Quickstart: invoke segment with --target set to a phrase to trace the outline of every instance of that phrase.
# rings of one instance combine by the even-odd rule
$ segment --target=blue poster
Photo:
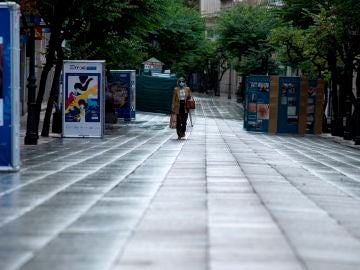
[[[10,14],[9,10],[4,8],[0,8],[0,41],[1,45],[0,62],[0,74],[1,80],[0,87],[0,121],[0,166],[9,166],[11,163],[11,112],[12,108],[11,97],[11,93],[5,90],[11,88],[11,56],[10,31]]]
[[[65,85],[68,87],[65,87],[65,122],[78,122],[82,123],[89,122],[100,122],[100,95],[99,91],[100,79],[100,74],[96,74],[72,73],[66,73],[65,80]]]
[[[9,170],[18,169],[20,163],[19,152],[19,129],[20,125],[19,116],[19,35],[19,6],[14,3],[0,3],[0,170]]]
[[[107,90],[109,95],[110,93],[113,97],[115,110],[118,118],[130,119],[134,117],[135,109],[134,105],[135,105],[135,85],[134,79],[135,81],[134,71],[130,70],[111,70],[107,82]]]
[[[4,120],[3,117],[4,113],[3,104],[3,76],[2,59],[2,51],[3,41],[3,37],[0,36],[0,126],[1,128],[4,124]]]
[[[245,107],[244,126],[247,130],[251,131],[268,132],[269,116],[269,106],[270,80],[270,76],[248,76],[246,79],[246,88]]]
[[[300,94],[300,77],[279,77],[279,84],[278,117],[278,133],[298,133],[299,119],[299,110],[300,104],[299,106]]]
[[[104,111],[104,71],[105,61],[101,60],[65,60],[63,67],[63,100],[62,104],[63,112],[63,126],[62,135],[65,137],[103,137],[104,123],[103,119]]]

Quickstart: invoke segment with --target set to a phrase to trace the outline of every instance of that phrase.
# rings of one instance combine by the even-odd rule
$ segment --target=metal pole
[[[232,69],[230,65],[229,74],[229,78],[228,93],[228,99],[231,99],[231,94],[232,78]]]
[[[357,104],[355,114],[355,122],[354,139],[355,145],[360,145],[360,98],[358,95],[357,100]]]
[[[30,30],[29,49],[30,55],[29,72],[27,88],[28,90],[28,108],[27,123],[27,127],[25,139],[25,145],[36,145],[38,138],[36,115],[36,98],[35,100],[37,84],[36,86],[35,65],[35,31],[34,16],[32,13],[30,16]]]
[[[351,140],[352,138],[351,125],[351,121],[352,107],[351,100],[349,94],[347,94],[345,98],[345,117],[346,123],[345,121],[344,138],[346,140]]]

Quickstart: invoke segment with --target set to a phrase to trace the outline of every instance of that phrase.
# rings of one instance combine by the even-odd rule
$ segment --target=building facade
[[[235,4],[238,4],[234,1],[214,0],[200,0],[200,10],[202,17],[204,17],[206,21],[206,36],[210,39],[215,41],[216,37],[213,30],[216,22],[216,18],[218,14],[222,9],[229,8]],[[219,75],[219,89],[218,94],[223,95],[221,96],[227,95],[229,99],[235,96],[238,88],[239,79],[236,71],[230,68],[231,69],[226,70],[220,80],[220,77],[223,72],[220,68]]]

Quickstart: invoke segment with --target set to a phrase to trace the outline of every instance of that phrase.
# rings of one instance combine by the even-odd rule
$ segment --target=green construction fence
[[[169,114],[171,111],[171,106],[172,100],[173,90],[176,85],[176,78],[174,77],[169,78],[155,77],[143,75],[137,75],[136,80],[136,110],[147,112],[152,112]]]

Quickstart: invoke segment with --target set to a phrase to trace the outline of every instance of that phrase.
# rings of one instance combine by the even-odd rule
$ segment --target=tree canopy
[[[243,4],[240,4],[235,7],[221,13],[217,22],[217,32],[219,35],[218,44],[219,42],[219,49],[225,54],[227,58],[238,59],[238,63],[237,66],[239,71],[244,74],[261,72],[266,73],[274,68],[271,56],[271,48],[268,43],[268,38],[271,30],[278,25],[279,21],[270,10],[263,6],[251,6]]]
[[[36,7],[32,5],[35,1],[21,0],[22,6],[29,7],[21,10],[31,14],[35,13],[39,14],[50,31],[50,38],[46,53],[46,60],[40,80],[37,101],[37,114],[40,115],[41,104],[42,104],[49,72],[56,65],[48,106],[44,122],[45,129],[42,133],[44,137],[48,135],[50,115],[59,90],[59,81],[62,63],[62,59],[100,59],[106,61],[108,69],[115,68],[125,68],[140,69],[142,62],[155,54],[170,68],[174,71],[186,74],[202,68],[203,58],[208,56],[207,51],[209,47],[204,37],[204,23],[199,14],[197,1],[187,0],[129,0],[125,1],[119,0],[79,0],[75,1],[63,0],[37,0]],[[156,48],[152,47],[152,39],[156,34],[161,47]]]
[[[156,52],[156,56],[165,63],[166,67],[170,68],[175,72],[185,75],[192,71],[196,71],[202,67],[201,61],[206,53],[208,46],[208,42],[205,38],[205,22],[200,16],[199,12],[191,8],[186,7],[176,1],[172,1],[167,8],[167,16],[163,17],[163,21],[156,30],[158,41],[160,45]]]

